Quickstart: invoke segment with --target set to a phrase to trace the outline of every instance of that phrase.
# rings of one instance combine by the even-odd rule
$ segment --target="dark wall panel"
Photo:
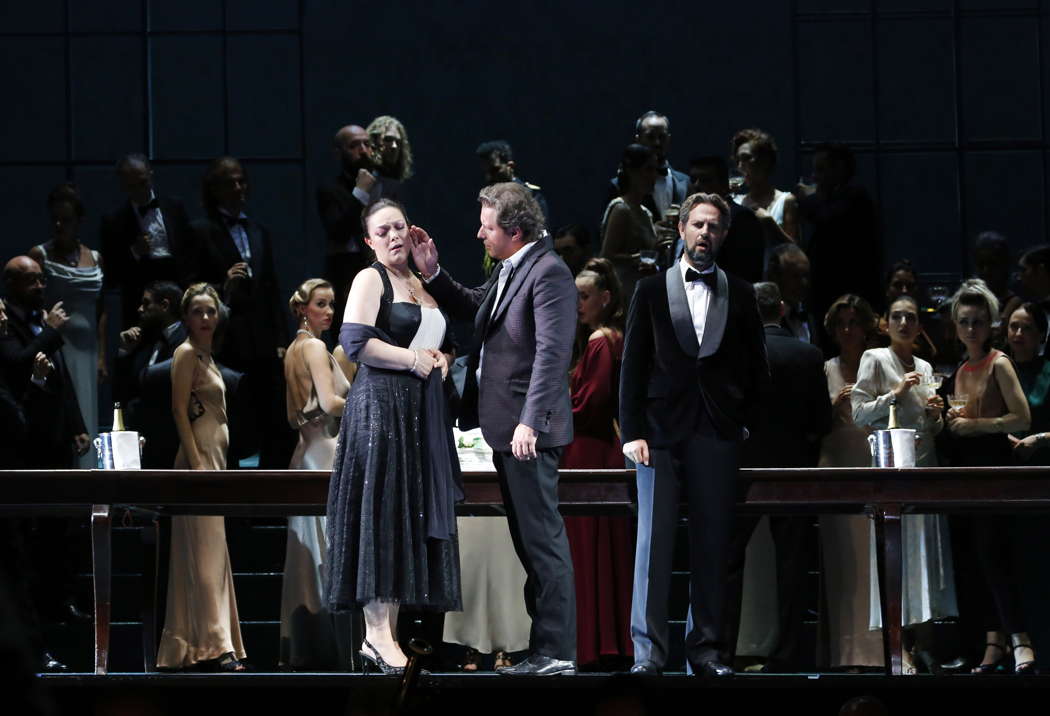
[[[0,144],[0,161],[20,161],[63,160],[67,152],[65,42],[60,38],[26,38],[0,37],[0,66],[8,68],[0,77],[0,97],[12,98],[0,115],[0,136],[5,138]]]
[[[815,21],[799,23],[798,32],[798,55],[799,71],[806,78],[799,89],[801,107],[800,134],[804,141],[828,139],[851,140],[870,140],[874,135],[872,46],[870,21]]]
[[[299,0],[268,0],[261,2],[254,0],[226,0],[226,25],[228,30],[296,30],[299,25]]]
[[[321,263],[322,253],[307,244],[302,234],[302,209],[299,199],[302,195],[303,183],[302,168],[296,164],[255,164],[247,163],[246,168],[250,175],[251,195],[247,212],[269,228],[274,242],[274,256],[283,297],[287,298],[298,285],[308,277],[307,273],[316,273]]]
[[[70,0],[70,29],[75,32],[140,32],[144,27],[143,0]]]
[[[73,176],[88,211],[81,228],[81,241],[95,250],[100,250],[99,228],[101,217],[114,211],[128,200],[118,186],[113,166],[78,166],[74,168]]]
[[[150,29],[157,31],[184,31],[221,30],[223,26],[222,2],[214,0],[148,0],[149,4]]]
[[[9,0],[0,4],[0,28],[7,33],[22,33],[63,32],[66,27],[65,0],[41,0],[34,2],[20,2],[16,0]]]
[[[0,255],[0,265],[12,256],[26,252],[32,246],[48,240],[48,217],[46,209],[46,198],[49,190],[66,179],[65,170],[60,167],[22,166],[15,165],[0,167],[0,196],[4,196],[4,230],[1,238],[3,251]]]
[[[958,192],[958,170],[955,153],[888,154],[882,157],[880,170],[885,261],[889,264],[900,258],[910,258],[920,271],[961,271],[961,253],[953,247],[959,246],[960,224]]]
[[[123,37],[76,37],[72,39],[73,92],[72,97],[73,125],[73,155],[76,160],[107,160],[130,151],[146,151],[144,84],[144,44],[141,37]]]
[[[1015,18],[966,18],[961,23],[961,66],[963,91],[962,102],[967,139],[1039,139],[1041,135],[1041,99],[1039,91],[1040,67],[1039,63],[1038,22],[1036,18],[1019,17]]]
[[[209,158],[222,154],[224,150],[224,115],[222,38],[215,36],[161,36],[152,39],[152,95],[154,102],[154,129],[155,155],[161,158]]]
[[[897,12],[904,13],[912,11],[941,11],[947,13],[952,11],[955,0],[877,0],[876,4],[879,11],[884,12]]]
[[[290,35],[246,35],[230,37],[228,43],[229,150],[233,155],[284,157],[297,157],[301,155],[301,123],[299,43],[297,37]]]
[[[966,192],[965,240],[972,241],[978,231],[993,229],[1000,231],[1010,239],[1011,247],[1015,251],[1045,242],[1046,231],[1043,208],[1045,189],[1042,181],[1032,179],[1042,176],[1043,152],[1036,150],[1012,152],[975,152],[968,155],[965,162]]]
[[[879,85],[878,108],[880,141],[929,141],[952,142],[955,137],[955,100],[953,62],[954,27],[951,20],[884,20],[877,23]]]

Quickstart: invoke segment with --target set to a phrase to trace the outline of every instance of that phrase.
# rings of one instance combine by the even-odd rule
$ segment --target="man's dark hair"
[[[118,174],[122,172],[131,166],[136,165],[143,165],[147,170],[151,169],[151,163],[145,154],[139,153],[130,153],[121,157],[116,163],[115,168]]]
[[[754,283],[755,294],[760,316],[764,323],[774,323],[779,322],[782,301],[782,297],[779,288],[776,283],[769,281]]]
[[[670,124],[670,120],[668,116],[659,112],[653,110],[649,110],[644,113],[636,120],[635,129],[635,133],[637,134],[641,133],[642,124],[646,120],[652,118],[657,118],[662,119],[666,124],[667,130],[669,133],[671,129]]]
[[[170,281],[155,281],[148,284],[144,290],[152,294],[154,302],[167,301],[169,306],[168,311],[172,316],[179,317],[180,306],[183,294],[183,290],[176,284]]]
[[[990,250],[1008,257],[1009,251],[1009,246],[1006,236],[997,231],[991,230],[979,232],[975,240],[974,250]]]
[[[729,180],[729,169],[728,164],[723,157],[715,155],[707,155],[705,156],[697,157],[690,160],[689,164],[690,168],[695,167],[712,167],[716,172],[720,183],[727,184]]]
[[[553,237],[555,240],[567,235],[572,235],[576,240],[577,244],[581,247],[585,247],[590,245],[591,238],[590,231],[586,226],[582,224],[575,223],[563,226],[556,231]]]
[[[218,199],[216,195],[216,188],[226,170],[232,167],[239,168],[244,176],[244,181],[250,185],[247,171],[237,158],[230,156],[223,156],[215,159],[210,162],[202,179],[201,194],[202,205],[208,215],[218,214]]]
[[[511,145],[505,140],[492,140],[481,143],[477,148],[476,154],[479,159],[488,160],[495,154],[502,161],[507,162],[513,160],[513,151]]]
[[[783,263],[784,258],[791,256],[799,256],[806,257],[805,253],[797,244],[785,242],[774,248],[770,254],[766,267],[765,276],[767,281],[778,283],[782,275]]]
[[[843,165],[845,172],[847,182],[855,176],[856,168],[856,158],[852,150],[848,145],[837,142],[824,142],[819,144],[815,147],[813,152],[814,156],[821,153],[827,154],[830,159]]]
[[[1021,259],[1021,263],[1026,266],[1033,267],[1041,265],[1048,271],[1050,271],[1050,244],[1045,244],[1033,248],[1024,253]]]

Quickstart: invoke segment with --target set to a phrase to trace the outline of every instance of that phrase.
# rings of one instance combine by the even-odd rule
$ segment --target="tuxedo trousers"
[[[576,656],[576,619],[575,584],[571,552],[563,520],[558,508],[558,471],[562,448],[538,449],[536,459],[518,461],[510,452],[494,451],[493,462],[497,472],[513,545],[526,574],[524,593],[526,609],[532,620],[529,642],[529,652],[563,660],[574,660]]]
[[[679,507],[683,491],[687,504],[690,579],[689,583],[691,623],[685,638],[687,660],[695,667],[706,661],[720,659],[725,650],[724,618],[728,559],[734,521],[736,485],[740,456],[739,442],[720,439],[712,430],[701,430],[688,439],[668,448],[650,448],[650,465],[637,465],[638,523],[631,625],[631,632],[636,663],[648,663],[659,669],[666,668],[669,656],[668,604],[670,593],[673,550],[679,522]]]

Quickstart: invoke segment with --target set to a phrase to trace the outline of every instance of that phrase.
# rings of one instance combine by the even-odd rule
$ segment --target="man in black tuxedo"
[[[319,187],[317,194],[318,211],[327,238],[324,278],[332,283],[336,296],[336,321],[341,322],[349,289],[355,275],[369,264],[371,252],[363,241],[362,213],[369,204],[385,196],[383,179],[378,176],[377,161],[369,135],[364,128],[352,124],[339,129],[334,138],[334,147],[343,170],[333,183]]]
[[[690,607],[693,625],[686,636],[686,655],[695,672],[710,676],[732,675],[732,670],[719,661],[724,650],[723,615],[728,557],[732,530],[741,442],[755,423],[759,401],[769,380],[762,328],[751,285],[719,269],[714,261],[727,233],[731,213],[723,198],[713,194],[694,194],[682,204],[678,229],[686,244],[682,259],[662,274],[643,278],[638,284],[628,313],[620,387],[620,415],[624,455],[637,465],[638,501],[638,532],[631,628],[635,657],[632,673],[657,674],[666,666],[669,648],[667,616],[672,554],[678,517],[680,491],[685,490],[688,506],[690,554]]]
[[[524,600],[532,621],[528,658],[499,672],[510,675],[551,675],[575,672],[576,645],[575,592],[572,560],[563,521],[558,509],[558,467],[563,447],[573,440],[572,408],[567,377],[575,332],[577,295],[571,273],[546,238],[539,238],[545,222],[540,208],[527,188],[513,181],[486,186],[479,194],[481,205],[479,238],[498,266],[484,285],[471,289],[457,283],[439,267],[436,246],[423,231],[413,226],[413,258],[425,277],[428,290],[453,318],[474,321],[476,349],[470,355],[458,423],[463,431],[480,425],[486,441],[492,448],[513,543],[527,575]]]
[[[146,439],[142,457],[142,467],[163,469],[172,467],[178,447],[178,436],[172,429],[171,393],[170,376],[158,390],[152,390],[145,383],[152,367],[167,361],[173,356],[175,348],[185,340],[187,333],[179,315],[183,289],[171,282],[158,281],[150,284],[144,290],[138,311],[139,323],[122,332],[116,365],[117,379],[114,386],[114,396],[124,407],[125,420],[128,428],[140,432]]]
[[[158,195],[153,185],[153,171],[147,158],[141,154],[129,154],[118,161],[116,171],[121,189],[129,199],[122,207],[102,218],[100,226],[100,243],[106,269],[105,276],[107,287],[117,287],[121,290],[122,326],[130,326],[135,321],[140,298],[144,287],[152,281],[169,281],[185,286],[189,268],[190,223],[185,209],[180,199]]]
[[[673,204],[681,204],[687,196],[689,176],[671,167],[667,157],[671,141],[670,122],[666,115],[650,110],[643,114],[636,120],[634,142],[647,146],[656,154],[660,171],[652,193],[643,199],[643,203],[652,213],[654,221],[661,221],[668,208]],[[623,194],[617,177],[613,177],[609,183],[603,212],[609,202]]]
[[[244,374],[243,390],[254,402],[255,433],[260,445],[260,468],[287,469],[297,436],[288,426],[284,407],[285,391],[282,358],[289,340],[287,311],[283,310],[274,263],[272,243],[268,229],[245,213],[249,186],[247,174],[238,159],[227,156],[212,161],[203,179],[202,196],[208,218],[193,222],[195,264],[191,279],[214,284],[230,310],[219,329],[217,359],[222,364]]]
[[[818,460],[821,439],[831,428],[831,408],[821,349],[795,338],[780,322],[786,309],[776,284],[764,282],[755,284],[754,289],[764,327],[771,378],[769,389],[762,399],[762,409],[742,450],[742,464],[746,467],[815,467]],[[769,520],[776,551],[778,617],[779,635],[775,647],[764,667],[765,671],[794,671],[798,666],[798,651],[802,615],[801,592],[807,567],[806,538],[815,520],[812,516],[771,515]],[[761,516],[749,514],[738,516],[730,558],[727,609],[727,661],[731,659],[738,635],[746,548]]]

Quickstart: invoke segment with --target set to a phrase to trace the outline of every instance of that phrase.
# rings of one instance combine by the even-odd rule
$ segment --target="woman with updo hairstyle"
[[[346,401],[333,468],[328,503],[327,605],[334,612],[362,608],[366,631],[359,652],[365,664],[388,674],[403,673],[407,660],[398,643],[396,632],[397,617],[401,606],[440,612],[461,610],[459,556],[454,505],[464,494],[444,390],[453,348],[447,332],[447,319],[408,262],[413,243],[430,240],[424,229],[410,224],[403,206],[386,198],[369,205],[362,214],[366,243],[377,256],[371,267],[358,273],[351,286],[339,339],[348,357],[360,366]]]
[[[564,450],[560,467],[585,469],[622,468],[623,459],[617,425],[619,376],[623,349],[624,299],[620,283],[612,263],[603,257],[588,260],[575,280],[578,293],[578,328],[570,384],[573,415],[574,440]],[[622,669],[633,663],[633,649],[630,637],[630,617],[633,576],[634,536],[630,518],[617,516],[564,517],[574,565],[577,621],[577,662],[583,668],[600,666],[601,670]]]
[[[335,357],[329,353],[321,335],[331,327],[334,315],[335,295],[332,285],[326,280],[316,278],[305,281],[289,298],[289,307],[298,324],[297,332],[284,357],[287,417],[292,428],[299,432],[299,441],[288,468],[294,470],[332,470],[339,422],[350,385]],[[325,516],[293,516],[288,518],[287,542],[281,603],[280,664],[293,669],[332,669],[338,665],[337,643],[332,618],[325,605],[324,568],[327,550]]]
[[[747,192],[734,194],[733,199],[739,204],[754,211],[762,224],[766,240],[767,251],[776,245],[786,242],[796,243],[799,237],[798,204],[796,197],[790,192],[778,190],[772,185],[772,173],[776,166],[777,146],[772,136],[757,127],[739,130],[730,141],[730,161],[735,164],[743,179]]]
[[[1037,303],[1021,303],[1007,316],[1006,337],[1009,354],[1013,360],[1020,384],[1027,398],[1031,415],[1031,424],[1028,431],[1018,431],[1007,436],[1012,445],[1015,461],[1031,465],[1050,465],[1050,454],[1044,449],[1050,445],[1050,361],[1038,352],[1046,340],[1048,325],[1046,315]]]
[[[81,242],[80,233],[86,210],[75,183],[65,182],[52,189],[46,200],[49,222],[49,240],[31,248],[26,254],[40,265],[46,278],[45,301],[47,306],[56,306],[70,317],[62,329],[63,344],[61,351],[69,371],[88,437],[98,435],[98,384],[107,380],[106,333],[107,317],[101,296],[104,274],[102,256]],[[86,469],[96,468],[97,459],[87,442],[78,437],[76,450],[80,461],[74,466]]]
[[[820,515],[820,538],[827,609],[824,618],[828,634],[830,667],[845,669],[859,669],[883,666],[882,632],[870,629],[871,586],[876,577],[870,562],[870,520],[864,515]],[[868,429],[853,422],[851,395],[858,376],[862,353],[868,348],[876,328],[876,317],[869,303],[859,295],[847,294],[837,298],[828,309],[824,321],[825,331],[838,349],[838,354],[826,361],[824,367],[832,410],[832,429],[822,440],[819,467],[868,467],[872,460],[867,438]]]
[[[911,295],[902,294],[891,303],[888,313],[890,346],[870,349],[862,354],[855,383],[850,395],[854,423],[875,430],[887,429],[891,404],[895,404],[899,427],[914,429],[918,435],[915,456],[917,466],[937,466],[935,436],[942,431],[942,398],[934,392],[932,365],[914,354],[913,346],[920,329],[918,304]],[[908,514],[902,518],[903,588],[902,618],[907,644],[903,654],[904,668],[909,673],[916,673],[916,662],[922,663],[930,672],[939,673],[942,665],[934,656],[934,620],[958,616],[951,545],[946,515]],[[883,628],[876,579],[871,579],[870,624],[872,629]]]
[[[627,146],[623,153],[617,174],[617,182],[621,193],[606,206],[601,223],[601,247],[600,256],[613,262],[626,296],[630,296],[637,281],[646,270],[655,270],[655,264],[643,264],[641,251],[656,251],[657,239],[654,218],[648,208],[643,205],[644,198],[652,193],[659,171],[658,160],[654,151],[647,146],[635,143]]]
[[[950,445],[952,464],[958,466],[1005,466],[1013,462],[1010,434],[1028,430],[1031,424],[1031,410],[1010,358],[991,346],[994,327],[999,315],[998,299],[981,279],[969,279],[963,283],[951,300],[951,315],[959,341],[964,345],[966,357],[944,388],[956,405],[947,411],[947,425],[952,439]],[[982,617],[986,630],[986,646],[981,662],[973,671],[980,674],[998,673],[1007,669],[1008,657],[1012,650],[1014,674],[1036,674],[1035,653],[1027,631],[1017,583],[1019,575],[1012,556],[1011,532],[1013,517],[1005,515],[979,515],[969,520],[973,551],[987,587]]]
[[[157,658],[157,668],[172,670],[200,669],[226,672],[245,671],[245,652],[242,644],[234,585],[226,541],[224,516],[172,516],[168,590],[165,621]],[[171,364],[172,412],[180,443],[174,468],[192,470],[225,470],[229,443],[224,380],[212,355],[214,336],[220,320],[222,304],[215,289],[206,282],[191,285],[184,293],[181,304],[183,322],[187,330],[187,339],[175,349]]]

